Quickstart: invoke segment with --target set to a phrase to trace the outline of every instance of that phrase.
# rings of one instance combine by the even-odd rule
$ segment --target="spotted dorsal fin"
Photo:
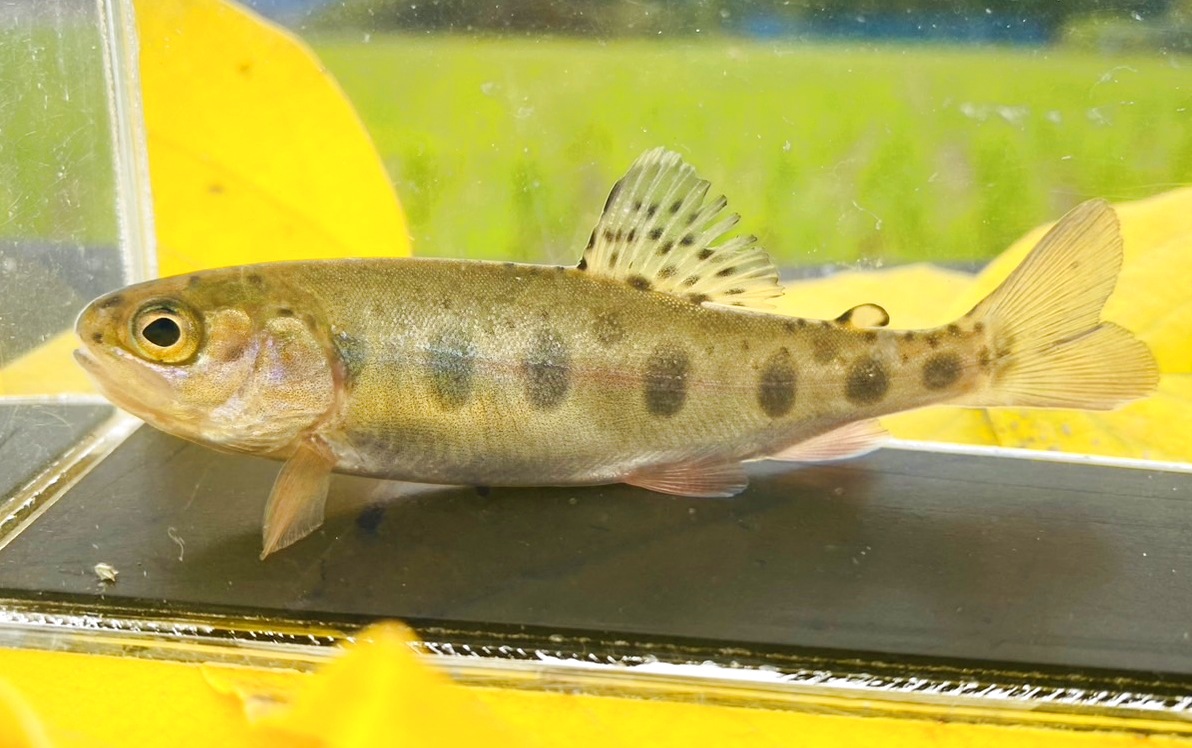
[[[852,307],[834,320],[839,324],[857,328],[875,328],[888,326],[890,319],[889,315],[883,307],[872,303],[867,303]]]
[[[721,215],[728,204],[723,196],[707,199],[710,183],[699,178],[694,169],[677,154],[660,147],[642,154],[613,188],[578,268],[618,279],[640,289],[668,293],[697,303],[710,302],[724,305],[769,308],[768,301],[782,294],[778,273],[767,253],[750,236],[718,241],[740,221],[737,214]]]

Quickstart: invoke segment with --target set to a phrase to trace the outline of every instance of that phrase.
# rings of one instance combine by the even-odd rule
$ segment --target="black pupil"
[[[181,330],[175,321],[167,317],[161,317],[148,324],[142,331],[144,338],[157,347],[167,348],[177,343],[181,336]]]

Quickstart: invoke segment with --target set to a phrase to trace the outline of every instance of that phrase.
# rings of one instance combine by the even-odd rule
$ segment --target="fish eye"
[[[176,344],[181,337],[181,328],[174,319],[163,316],[153,320],[142,330],[142,336],[153,345],[163,348],[167,348]]]
[[[161,363],[181,363],[190,359],[199,348],[201,330],[197,318],[188,308],[173,302],[154,301],[142,306],[131,319],[130,337],[136,353],[148,360]]]

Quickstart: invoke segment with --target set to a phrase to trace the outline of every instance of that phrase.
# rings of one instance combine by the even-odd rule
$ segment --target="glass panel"
[[[4,498],[28,482],[113,413],[113,409],[92,395],[71,358],[74,318],[87,300],[129,282],[122,246],[116,187],[118,157],[114,149],[111,112],[120,110],[109,93],[108,39],[103,32],[105,5],[84,0],[16,0],[0,9],[0,188],[0,509],[10,509]]]

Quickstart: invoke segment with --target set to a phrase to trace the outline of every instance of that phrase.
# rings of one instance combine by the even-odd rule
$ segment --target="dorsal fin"
[[[857,328],[875,328],[888,326],[890,319],[889,315],[883,307],[872,303],[866,303],[851,308],[835,319],[837,323]]]
[[[775,265],[753,237],[736,237],[722,243],[715,243],[739,221],[738,214],[721,215],[728,203],[723,196],[707,200],[710,183],[699,178],[694,169],[675,153],[658,147],[641,155],[613,188],[578,268],[618,279],[640,289],[668,293],[697,303],[710,302],[727,305],[769,308],[767,301],[782,294]]]

